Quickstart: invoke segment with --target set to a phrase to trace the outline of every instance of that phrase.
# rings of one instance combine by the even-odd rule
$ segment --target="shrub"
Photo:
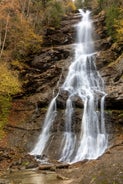
[[[123,9],[120,9],[120,14],[118,18],[118,19],[115,20],[115,25],[114,25],[116,32],[115,37],[117,41],[123,43]]]
[[[0,138],[2,133],[3,135],[3,131],[2,130],[6,123],[7,123],[9,111],[11,106],[11,95],[14,95],[20,92],[21,92],[21,85],[17,77],[17,73],[16,75],[14,71],[13,73],[12,71],[8,69],[7,64],[6,64],[1,63],[0,68],[0,80],[1,78],[0,83]]]
[[[70,1],[66,4],[65,9],[65,11],[68,13],[72,12],[76,10],[76,8],[75,4],[71,1]]]
[[[76,0],[75,2],[75,6],[78,8],[82,8],[82,0]]]
[[[105,21],[107,29],[107,34],[113,38],[113,41],[118,41],[122,40],[122,32],[123,34],[122,29],[123,23],[122,19],[123,20],[122,16],[123,18],[123,1],[121,0],[115,1],[117,0],[97,0],[99,7],[99,9],[104,10],[105,10],[106,14],[106,18]]]
[[[21,92],[21,85],[17,77],[17,73],[13,72],[12,71],[8,69],[7,64],[3,63],[5,64],[1,64],[0,67],[0,80],[1,78],[0,83],[0,94],[3,95],[9,96],[12,95],[16,94],[20,92]]]
[[[60,22],[65,12],[64,6],[62,2],[60,1],[49,1],[48,5],[47,3],[47,8],[45,12],[45,18],[47,25],[55,27],[59,27],[60,26]]]
[[[29,11],[27,14],[27,8],[23,8],[22,6],[24,3],[23,1],[21,5],[17,0],[13,0],[12,2],[6,1],[0,6],[1,10],[0,15],[0,19],[1,25],[0,29],[1,37],[1,45],[3,45],[4,44],[4,47],[2,56],[4,55],[5,57],[5,53],[4,52],[8,50],[11,51],[11,59],[21,59],[27,56],[31,53],[35,53],[39,52],[39,49],[41,49],[42,37],[37,34],[35,30],[34,26],[32,26],[32,21],[31,23],[32,18],[28,17]],[[6,39],[5,39],[5,35],[6,35]],[[5,45],[4,42],[4,40],[5,41]]]
[[[108,0],[98,0],[99,9],[103,10],[102,9],[104,8],[105,4],[105,2]]]
[[[110,37],[111,35],[114,40],[115,38],[115,29],[114,29],[116,18],[117,20],[120,14],[119,8],[113,4],[114,5],[112,5],[108,8],[106,10],[106,22],[107,32]]]
[[[8,96],[4,96],[0,94],[0,138],[3,138],[1,137],[5,134],[4,133],[3,129],[6,124],[8,120],[8,116],[11,105],[11,98]]]

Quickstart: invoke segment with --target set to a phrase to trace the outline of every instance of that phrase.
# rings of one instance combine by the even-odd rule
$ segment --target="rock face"
[[[96,31],[99,36],[98,38],[102,38],[99,41],[99,47],[97,48],[99,52],[97,55],[97,67],[101,73],[102,77],[103,77],[107,94],[108,94],[106,98],[106,107],[112,109],[123,109],[122,107],[123,105],[123,92],[122,94],[123,88],[123,63],[122,44],[118,43],[112,43],[112,41],[110,37],[106,37],[105,31],[104,19],[105,21],[105,16],[104,12],[101,12],[95,19],[99,21],[95,21],[96,26],[99,26]],[[101,22],[101,26],[100,24]]]
[[[41,130],[41,126],[43,123],[48,106],[48,105],[54,94],[58,92],[58,87],[62,84],[64,80],[70,64],[73,59],[74,52],[73,45],[75,42],[75,30],[74,26],[81,18],[76,14],[63,20],[61,24],[61,28],[57,29],[50,29],[46,30],[44,37],[44,42],[41,51],[39,55],[35,56],[26,63],[28,67],[24,68],[23,72],[21,73],[21,77],[25,82],[23,86],[24,93],[21,97],[17,97],[13,99],[13,103],[9,118],[9,121],[5,129],[7,133],[7,139],[8,143],[7,147],[16,148],[18,149],[18,151],[22,150],[26,152],[30,151],[34,145]],[[112,136],[114,133],[117,137],[122,134],[123,128],[122,129],[123,121],[123,64],[122,45],[118,44],[113,44],[111,38],[106,35],[106,30],[104,22],[105,17],[105,13],[101,11],[101,13],[97,15],[93,15],[95,30],[96,34],[94,35],[95,39],[95,47],[97,51],[97,68],[100,72],[104,80],[105,84],[105,89],[107,93],[106,102],[106,112],[105,110],[106,118],[106,122],[109,136],[112,141]],[[60,110],[59,118],[57,120],[56,125],[52,129],[53,132],[57,132],[56,136],[60,137],[58,132],[64,129],[62,114],[65,108],[65,100],[68,94],[60,94],[58,100],[58,107]],[[80,111],[82,110],[83,106],[79,99],[75,99],[75,104],[77,109],[74,115],[73,120],[77,125],[75,131],[79,131],[79,123],[81,120],[81,116]],[[115,139],[116,143],[118,141]]]
[[[94,20],[95,26],[96,27],[97,39],[95,44],[96,46],[97,51],[98,50],[96,63],[97,67],[103,78],[105,86],[105,90],[107,94],[105,101],[105,117],[107,128],[107,129],[109,136],[109,140],[113,138],[113,134],[114,135],[113,144],[117,139],[118,141],[118,136],[122,135],[123,131],[123,126],[122,128],[123,122],[123,58],[122,49],[123,45],[120,43],[113,43],[111,37],[108,37],[106,33],[105,20],[105,14],[102,10],[98,15],[94,16]]]
[[[58,29],[52,29],[54,28],[47,29],[44,35],[44,42],[42,46],[42,49],[39,55],[34,56],[30,61],[26,61],[26,65],[27,65],[21,73],[21,78],[25,81],[23,86],[24,94],[20,97],[16,97],[13,101],[13,105],[10,113],[9,122],[6,128],[7,133],[9,142],[8,141],[8,146],[20,148],[27,152],[31,150],[34,145],[35,141],[37,141],[38,136],[41,130],[41,126],[43,123],[48,106],[54,94],[56,94],[60,85],[62,84],[65,78],[69,66],[73,59],[74,51],[75,35],[76,33],[74,25],[80,20],[80,15],[76,14],[70,17],[66,17],[61,23],[61,27]],[[65,102],[66,94],[61,94],[63,95],[59,95],[58,102],[58,107],[61,113],[61,115],[65,108]],[[56,123],[59,125],[53,127],[53,132],[59,131],[64,129],[63,120],[60,115]],[[75,99],[77,107],[81,107],[82,105],[79,99]]]

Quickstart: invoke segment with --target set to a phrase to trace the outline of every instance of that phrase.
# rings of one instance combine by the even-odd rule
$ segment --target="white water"
[[[46,116],[43,127],[42,126],[42,131],[40,135],[37,143],[34,148],[30,154],[35,155],[42,155],[43,152],[48,141],[50,137],[50,129],[57,113],[56,108],[56,100],[57,96],[54,98],[53,98],[49,106]]]
[[[69,68],[68,74],[63,84],[60,89],[68,92],[68,98],[66,102],[65,119],[65,129],[61,143],[61,155],[59,160],[71,163],[79,161],[85,159],[95,159],[102,155],[107,147],[107,136],[105,128],[104,113],[104,100],[106,95],[104,89],[103,81],[100,75],[96,69],[95,62],[95,56],[94,45],[92,37],[93,30],[92,21],[90,18],[90,11],[83,12],[85,11],[79,10],[82,16],[82,20],[77,25],[77,43],[75,49],[75,57],[72,63]],[[56,95],[51,102],[47,113],[42,131],[37,143],[34,148],[30,154],[35,155],[42,155],[45,148],[47,147],[48,141],[50,138],[50,130],[53,123],[55,119],[57,111],[57,104],[56,100],[59,94]],[[84,108],[82,112],[81,131],[79,137],[71,130],[72,124],[72,117],[74,110],[73,103],[73,99],[77,96],[82,101]]]

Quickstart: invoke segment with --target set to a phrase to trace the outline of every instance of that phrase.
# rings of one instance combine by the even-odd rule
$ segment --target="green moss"
[[[63,16],[65,12],[64,5],[61,1],[49,1],[49,3],[47,5],[47,9],[45,13],[45,19],[46,23],[48,26],[52,26],[58,28],[56,27],[60,27],[60,23]]]
[[[106,10],[106,22],[107,32],[109,36],[112,36],[112,38],[115,38],[115,34],[116,34],[114,27],[115,23],[115,20],[119,17],[120,11],[119,13],[119,8],[114,4],[112,4],[109,9],[109,6]]]
[[[105,112],[111,115],[113,112],[113,110],[108,110],[110,109],[106,110],[105,111]]]
[[[26,161],[21,164],[24,166],[28,166],[30,163],[27,161]]]
[[[119,113],[119,118],[123,118],[123,113],[121,113],[120,115]]]
[[[46,107],[41,108],[41,112],[42,112],[46,113],[48,109],[48,106],[44,106]]]

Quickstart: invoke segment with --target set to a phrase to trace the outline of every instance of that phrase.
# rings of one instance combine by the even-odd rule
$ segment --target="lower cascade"
[[[80,13],[83,19],[76,25],[77,31],[77,42],[75,45],[75,54],[74,59],[69,67],[69,71],[64,82],[61,87],[60,85],[59,91],[55,97],[52,100],[49,106],[43,126],[42,131],[34,148],[30,153],[32,155],[40,155],[43,157],[46,149],[49,145],[49,141],[51,138],[51,129],[55,120],[57,116],[57,99],[59,96],[60,90],[67,92],[66,108],[64,112],[65,120],[64,130],[61,136],[62,137],[60,142],[59,149],[59,161],[71,163],[77,162],[86,159],[95,159],[102,155],[105,151],[107,147],[108,143],[107,135],[105,127],[104,112],[104,103],[106,94],[104,91],[104,83],[99,73],[96,68],[95,61],[96,57],[96,53],[94,49],[94,43],[92,38],[93,30],[93,26],[92,21],[90,17],[90,11],[86,11],[80,10]],[[72,124],[72,120],[73,114],[75,110],[74,101],[73,103],[75,97],[80,98],[83,105],[82,112],[81,125],[79,134],[73,131]]]

